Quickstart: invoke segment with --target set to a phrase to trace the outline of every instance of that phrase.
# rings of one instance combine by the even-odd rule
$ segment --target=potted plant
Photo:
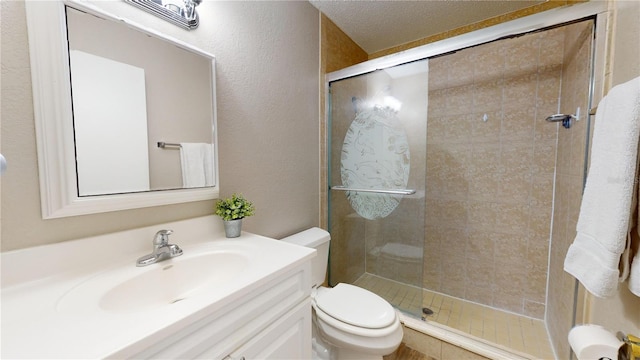
[[[239,237],[241,233],[242,221],[243,218],[254,215],[255,209],[253,204],[247,200],[240,194],[233,194],[230,198],[217,200],[215,214],[222,218],[224,225],[226,237],[231,238]]]

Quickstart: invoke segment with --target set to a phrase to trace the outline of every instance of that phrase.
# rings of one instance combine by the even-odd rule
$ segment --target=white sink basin
[[[59,301],[57,306],[58,312],[77,313],[97,308],[109,312],[131,312],[148,311],[162,307],[168,307],[181,301],[197,296],[205,291],[215,291],[216,287],[233,280],[243,273],[249,266],[249,257],[243,253],[226,250],[220,250],[191,255],[183,255],[144,267],[136,267],[134,263],[101,273],[84,281],[64,295]]]
[[[228,319],[216,329],[216,341],[226,342],[232,328],[245,328],[236,322],[241,318],[229,312],[237,305],[253,300],[255,292],[275,288],[271,284],[283,274],[296,270],[301,275],[308,275],[308,262],[316,251],[244,232],[239,238],[225,239],[222,223],[216,215],[202,217],[48,245],[0,253],[2,287],[0,293],[2,306],[1,359],[108,359],[143,358],[142,353],[169,339],[195,339],[184,335],[187,328],[199,327],[204,319]],[[151,237],[161,228],[175,230],[173,241],[183,250],[183,255],[144,267],[136,267],[136,259],[151,251]],[[245,315],[249,317],[264,315],[260,307]],[[178,350],[180,354],[197,354],[190,350]],[[309,293],[306,286],[296,291]],[[292,286],[290,282],[278,286]],[[187,358],[177,355],[172,358]]]

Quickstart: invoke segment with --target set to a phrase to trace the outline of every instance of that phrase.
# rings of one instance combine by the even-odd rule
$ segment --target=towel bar
[[[329,188],[332,190],[346,191],[365,192],[378,193],[398,195],[411,195],[416,193],[416,190],[412,189],[372,189],[356,188],[352,188],[341,186],[333,186]]]
[[[177,143],[158,142],[157,142],[157,147],[163,149],[168,147],[169,148],[181,148],[181,145]]]

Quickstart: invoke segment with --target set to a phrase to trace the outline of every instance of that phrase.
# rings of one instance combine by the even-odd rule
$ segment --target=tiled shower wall
[[[545,122],[545,117],[558,112],[563,58],[564,30],[557,29],[482,45],[430,60],[428,125],[427,133],[426,236],[424,254],[424,287],[453,296],[537,318],[544,317],[550,230],[558,125]]]
[[[556,354],[561,358],[569,358],[569,345],[565,340],[568,332],[572,326],[575,280],[572,276],[563,271],[563,263],[569,246],[575,237],[577,220],[582,196],[586,142],[589,136],[588,132],[587,120],[592,38],[592,22],[588,21],[571,25],[566,27],[562,84],[561,112],[572,114],[580,107],[581,119],[568,130],[561,128],[558,135],[558,149],[556,177],[556,193],[554,201],[553,229],[550,255],[548,299],[546,321]]]

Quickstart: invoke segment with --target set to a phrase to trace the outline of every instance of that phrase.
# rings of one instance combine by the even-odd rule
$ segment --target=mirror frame
[[[217,129],[215,74],[215,57],[192,46],[130,21],[113,15],[88,4],[73,0],[58,0],[54,1],[25,1],[29,43],[39,175],[42,217],[48,219],[188,202],[214,199],[219,197]],[[121,22],[130,27],[149,35],[171,43],[179,47],[211,59],[212,71],[212,126],[214,149],[215,187],[188,189],[162,190],[145,192],[79,197],[77,184],[69,60],[66,23],[65,6],[69,6],[108,20]]]

